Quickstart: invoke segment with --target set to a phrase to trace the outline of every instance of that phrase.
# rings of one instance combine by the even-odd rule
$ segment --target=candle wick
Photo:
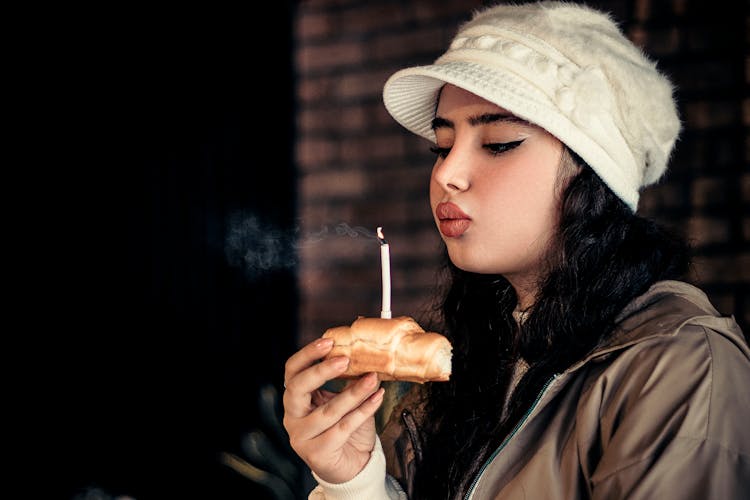
[[[377,230],[377,237],[381,245],[386,245],[387,243],[384,237],[383,230],[382,232],[382,227],[378,227]]]

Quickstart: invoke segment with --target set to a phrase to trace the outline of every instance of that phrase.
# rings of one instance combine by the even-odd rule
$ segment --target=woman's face
[[[448,84],[442,90],[433,127],[437,137],[436,151],[437,157],[430,180],[430,197],[433,214],[452,261],[459,268],[469,272],[504,275],[517,289],[525,284],[533,284],[539,273],[542,260],[554,234],[558,220],[559,200],[559,176],[563,147],[561,142],[544,130],[514,116],[504,109],[460,88]]]

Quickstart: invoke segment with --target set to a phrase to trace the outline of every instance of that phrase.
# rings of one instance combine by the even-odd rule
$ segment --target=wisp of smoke
[[[228,262],[231,266],[242,268],[251,279],[264,273],[295,268],[298,261],[297,250],[301,247],[314,244],[331,237],[342,237],[376,239],[376,232],[360,226],[353,227],[343,222],[332,225],[324,225],[319,230],[300,235],[300,227],[284,230],[250,213],[238,211],[228,215],[225,243],[225,254]]]

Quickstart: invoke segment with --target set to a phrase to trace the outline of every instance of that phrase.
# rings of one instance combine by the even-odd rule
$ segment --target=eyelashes
[[[500,143],[491,143],[485,144],[481,147],[493,155],[499,155],[516,148],[524,142],[524,140],[515,141]],[[430,147],[430,151],[438,157],[443,159],[447,157],[451,150],[450,146],[446,148],[435,146]]]
[[[451,148],[443,148],[435,146],[431,147],[430,146],[430,151],[438,157],[443,159],[447,156],[450,151]]]
[[[504,153],[505,152],[514,149],[524,142],[523,140],[514,141],[505,143],[495,143],[483,145],[483,147],[495,155]]]

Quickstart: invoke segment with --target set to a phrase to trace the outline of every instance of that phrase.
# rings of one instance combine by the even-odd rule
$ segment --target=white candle
[[[392,318],[391,307],[391,290],[390,267],[390,263],[389,246],[385,239],[382,231],[382,227],[377,227],[377,236],[380,243],[381,255],[382,294],[381,318]]]

